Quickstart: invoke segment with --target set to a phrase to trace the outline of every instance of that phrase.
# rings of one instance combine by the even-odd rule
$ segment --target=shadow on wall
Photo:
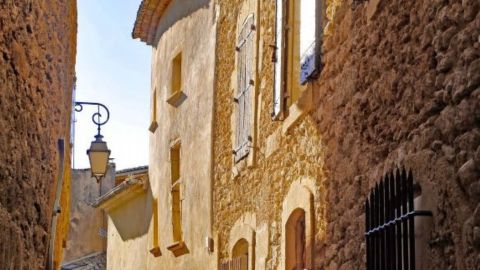
[[[160,37],[173,25],[178,21],[188,16],[198,10],[204,8],[208,9],[209,7],[210,0],[200,0],[196,1],[184,0],[173,0],[168,6],[164,12],[158,24],[157,32],[155,36],[155,40],[154,44],[157,44]]]
[[[150,185],[146,185],[148,188],[147,192],[143,192],[142,194],[138,194],[133,198],[124,202],[119,206],[111,211],[109,215],[118,233],[123,241],[136,238],[147,234],[152,217],[152,205],[150,200],[152,192],[151,191]]]

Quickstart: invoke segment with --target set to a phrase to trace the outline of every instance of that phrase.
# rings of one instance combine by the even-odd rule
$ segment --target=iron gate
[[[370,195],[365,204],[366,228],[365,234],[366,238],[367,270],[382,270],[386,269],[397,270],[415,270],[415,229],[414,222],[415,216],[432,216],[430,211],[414,210],[414,194],[413,177],[411,171],[407,173],[405,169],[397,169],[386,174],[383,179],[372,188]]]

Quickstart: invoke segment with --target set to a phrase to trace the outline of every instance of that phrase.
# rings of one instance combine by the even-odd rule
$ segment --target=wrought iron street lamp
[[[106,174],[108,165],[109,157],[111,152],[108,148],[106,142],[102,140],[103,137],[100,132],[101,130],[101,126],[107,123],[109,119],[110,114],[108,108],[104,105],[100,103],[88,102],[75,102],[75,111],[80,113],[83,109],[83,105],[92,105],[97,106],[97,111],[92,116],[92,120],[97,126],[97,135],[94,136],[95,140],[91,142],[91,145],[87,152],[89,159],[92,176],[96,178],[98,183]],[[102,114],[100,112],[100,106],[106,111],[106,119],[103,121],[101,121]]]

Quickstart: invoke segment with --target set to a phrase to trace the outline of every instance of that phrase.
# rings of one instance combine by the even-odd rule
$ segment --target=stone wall
[[[325,148],[313,116],[303,115],[296,124],[286,128],[283,121],[273,121],[271,117],[273,84],[272,44],[274,44],[275,22],[275,1],[237,1],[225,0],[219,2],[219,15],[217,33],[214,135],[214,231],[217,235],[217,244],[220,261],[232,256],[233,241],[239,240],[237,228],[248,227],[254,231],[256,237],[246,238],[248,242],[255,241],[255,269],[276,269],[281,266],[282,226],[282,210],[287,194],[294,183],[308,183],[309,192],[313,194],[313,204],[315,235],[325,230],[324,202],[325,194],[324,186],[325,178],[323,174]],[[252,152],[255,156],[251,161],[234,164],[232,155],[234,126],[231,121],[235,106],[233,100],[236,81],[235,60],[238,21],[244,21],[238,16],[245,15],[242,11],[244,4],[252,5],[252,2],[259,4],[256,14],[259,20],[255,28],[258,39],[258,77],[255,82],[257,94],[254,125],[257,131],[253,139],[255,146]]]
[[[281,230],[282,203],[292,183],[303,177],[314,179],[315,269],[364,269],[365,262],[364,227],[364,201],[369,191],[384,173],[398,166],[409,167],[422,189],[423,207],[433,212],[431,228],[428,234],[425,260],[429,269],[474,269],[479,262],[480,219],[479,164],[480,125],[479,52],[480,17],[478,1],[340,1],[327,1],[325,8],[328,12],[323,45],[323,70],[318,79],[309,84],[314,108],[284,133],[285,121],[271,121],[273,81],[272,46],[274,42],[275,1],[260,1],[258,78],[257,117],[257,157],[254,166],[241,169],[238,177],[233,173],[231,116],[234,108],[232,103],[235,62],[236,21],[243,1],[219,1],[219,16],[217,32],[214,145],[214,231],[218,233],[217,242],[220,260],[229,257],[229,239],[233,226],[246,214],[256,216],[253,228],[268,227],[266,269],[275,269],[281,265]],[[259,240],[257,230],[257,247],[266,245]]]
[[[59,174],[62,170],[59,166],[58,139],[65,139],[65,167],[63,171],[68,177],[69,161],[69,138],[71,103],[71,94],[73,89],[76,39],[76,1],[18,1],[9,0],[0,2],[0,126],[1,130],[0,143],[0,230],[0,269],[44,269],[47,259],[48,246],[52,235],[51,226],[53,206]],[[58,232],[55,238],[58,262],[68,220],[68,179],[64,179],[61,202],[65,205],[58,221]]]
[[[316,109],[313,114],[326,146],[325,166],[327,179],[326,215],[328,224],[325,236],[318,244],[318,268],[353,269],[365,262],[363,202],[368,191],[384,173],[398,166],[409,167],[422,189],[422,198],[426,201],[424,207],[433,212],[431,231],[426,238],[428,242],[425,259],[429,269],[476,269],[479,263],[480,225],[479,169],[480,119],[480,17],[478,1],[356,1],[337,12],[335,32],[325,39],[323,50],[325,67],[314,86]]]

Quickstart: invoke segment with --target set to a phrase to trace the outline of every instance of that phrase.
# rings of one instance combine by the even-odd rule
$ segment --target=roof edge
[[[128,191],[133,191],[133,194],[146,192],[145,183],[143,179],[132,178],[134,179],[128,179],[124,181],[120,184],[116,186],[103,195],[97,198],[93,204],[93,208],[101,208],[107,210],[114,207],[116,204],[115,202],[117,198],[127,196],[130,192]]]
[[[172,0],[142,0],[139,7],[133,29],[132,34],[132,38],[135,39],[139,38],[143,42],[144,42],[148,45],[152,45],[155,39],[155,35],[158,24],[163,14],[168,6]]]

